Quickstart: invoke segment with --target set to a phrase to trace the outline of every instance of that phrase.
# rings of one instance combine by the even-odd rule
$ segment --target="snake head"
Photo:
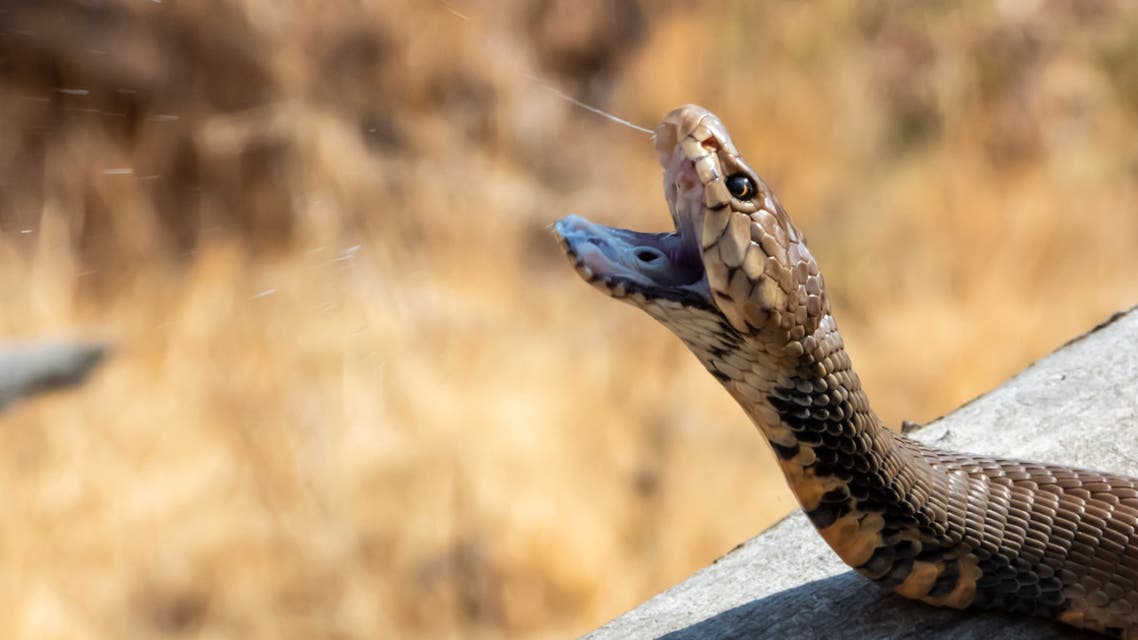
[[[675,227],[674,232],[651,234],[603,226],[573,215],[556,222],[555,229],[568,256],[583,277],[607,294],[639,306],[667,324],[672,324],[668,311],[677,304],[713,312],[741,335],[762,335],[787,345],[813,334],[829,311],[821,274],[801,235],[767,186],[743,159],[719,119],[701,106],[687,105],[670,112],[655,131],[656,152],[663,169],[663,188]]]

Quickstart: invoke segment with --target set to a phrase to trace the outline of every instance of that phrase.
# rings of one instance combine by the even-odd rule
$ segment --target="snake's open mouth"
[[[555,230],[575,267],[586,280],[597,285],[614,297],[622,298],[636,292],[650,298],[666,298],[688,302],[708,302],[707,287],[697,241],[694,237],[687,237],[678,230],[671,233],[646,233],[604,226],[573,214],[555,223]]]
[[[705,156],[725,142],[708,130],[703,149],[688,149],[691,129],[701,123],[666,119],[656,131],[656,147],[664,173],[664,191],[675,226],[672,233],[646,233],[596,224],[574,214],[556,222],[555,230],[566,252],[581,276],[613,297],[624,298],[637,293],[649,299],[662,298],[705,307],[713,307],[700,245],[700,232],[706,199],[704,191],[707,178],[701,179],[694,160]]]

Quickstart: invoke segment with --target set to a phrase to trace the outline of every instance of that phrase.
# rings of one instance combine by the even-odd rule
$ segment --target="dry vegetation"
[[[80,392],[21,405],[0,421],[0,637],[311,638],[560,636],[589,629],[684,576],[793,508],[762,444],[729,399],[664,330],[579,283],[545,230],[568,211],[643,229],[667,224],[647,137],[575,109],[528,78],[530,74],[647,126],[676,104],[695,101],[717,110],[808,235],[828,277],[847,342],[883,418],[923,421],[950,410],[1109,314],[1138,302],[1138,16],[1128,3],[1099,0],[901,3],[482,2],[201,0],[174,2],[9,0],[0,6],[0,338],[91,334],[120,342],[116,359]]]

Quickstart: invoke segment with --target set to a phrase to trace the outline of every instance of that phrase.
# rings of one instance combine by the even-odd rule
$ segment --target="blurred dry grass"
[[[645,137],[574,109],[526,78],[532,74],[647,126],[676,104],[696,101],[717,111],[804,229],[828,276],[842,329],[882,417],[923,421],[950,410],[1109,314],[1138,301],[1138,31],[1135,10],[1123,2],[1003,0],[995,3],[703,3],[314,1],[82,2],[11,0],[0,7],[0,337],[86,332],[116,338],[124,346],[115,361],[83,391],[18,407],[0,423],[0,635],[7,637],[553,637],[587,630],[690,573],[792,508],[764,448],[730,400],[666,332],[638,313],[598,297],[566,268],[544,227],[568,211],[643,229],[667,224],[654,160]]]

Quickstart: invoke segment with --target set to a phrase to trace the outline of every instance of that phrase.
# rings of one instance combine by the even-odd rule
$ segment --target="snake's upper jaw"
[[[637,292],[648,298],[665,298],[704,305],[710,304],[710,297],[696,240],[679,233],[646,233],[604,226],[571,214],[555,223],[554,229],[568,256],[581,276],[611,296],[622,299]]]

